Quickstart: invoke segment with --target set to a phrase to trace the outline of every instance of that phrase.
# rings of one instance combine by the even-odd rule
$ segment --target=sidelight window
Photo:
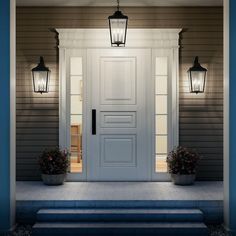
[[[70,60],[70,151],[71,155],[70,162],[70,172],[82,172],[82,127],[83,123],[82,119],[83,115],[83,80],[82,61],[82,57],[71,57]]]
[[[155,168],[156,172],[167,172],[167,168],[166,159],[168,151],[168,57],[156,57],[155,70]]]

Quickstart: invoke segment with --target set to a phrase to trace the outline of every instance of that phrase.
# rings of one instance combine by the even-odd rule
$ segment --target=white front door
[[[146,97],[146,81],[151,78],[151,49],[125,49],[118,48],[114,49],[87,49],[87,75],[90,94],[89,104],[90,116],[88,116],[91,121],[90,131],[88,146],[87,161],[88,170],[87,174],[88,180],[112,181],[147,180],[151,179],[151,173],[150,169],[151,161],[151,157],[147,151],[147,123],[146,114],[147,110]]]

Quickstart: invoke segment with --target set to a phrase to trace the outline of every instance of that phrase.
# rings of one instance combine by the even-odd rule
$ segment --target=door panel
[[[101,78],[100,76],[101,83],[100,85],[101,105],[127,105],[134,104],[135,106],[136,100],[136,67],[136,58],[128,57],[115,58],[115,57],[108,56],[100,58],[101,65],[100,70]]]
[[[91,95],[91,109],[96,109],[96,135],[90,135],[89,150],[90,155],[88,159],[89,163],[88,176],[89,180],[104,181],[137,180],[149,180],[151,176],[150,169],[150,165],[151,161],[147,154],[147,125],[145,117],[146,113],[146,80],[150,78],[151,52],[149,49],[89,49],[87,53],[88,63],[88,79],[90,83]]]
[[[104,128],[135,128],[136,126],[136,112],[101,112],[101,127]]]
[[[101,141],[100,139],[101,145],[101,150],[100,161],[101,167],[128,167],[126,166],[132,167],[130,166],[135,167],[136,165],[136,135],[127,135],[123,134],[125,135],[101,135]]]

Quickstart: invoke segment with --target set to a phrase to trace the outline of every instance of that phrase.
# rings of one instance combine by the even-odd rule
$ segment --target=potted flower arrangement
[[[45,185],[59,185],[63,184],[66,178],[67,172],[69,166],[69,162],[68,153],[66,150],[61,150],[57,147],[50,150],[46,150],[40,155],[38,160],[41,172],[42,172],[42,179]]]
[[[173,150],[168,154],[167,159],[168,170],[171,175],[172,180],[174,184],[179,185],[191,185],[194,183],[196,175],[196,170],[200,157],[198,153],[192,150],[179,146]]]

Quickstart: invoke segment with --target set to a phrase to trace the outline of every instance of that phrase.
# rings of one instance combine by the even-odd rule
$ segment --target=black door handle
[[[96,109],[92,109],[92,135],[96,135]]]

